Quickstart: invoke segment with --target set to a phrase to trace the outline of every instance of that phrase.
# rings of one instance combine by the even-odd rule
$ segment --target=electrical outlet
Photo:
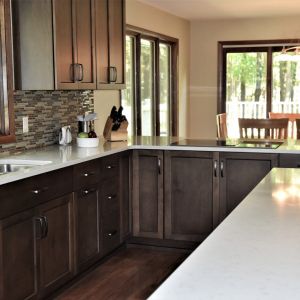
[[[23,118],[23,133],[28,133],[29,131],[28,120],[28,116],[24,117]]]

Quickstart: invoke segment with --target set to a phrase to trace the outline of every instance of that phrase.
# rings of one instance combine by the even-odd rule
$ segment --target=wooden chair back
[[[222,139],[226,139],[228,135],[227,130],[227,122],[226,113],[221,113],[216,116],[217,126],[217,137]]]
[[[273,139],[287,139],[288,135],[288,124],[289,120],[287,118],[283,119],[247,119],[239,118],[240,138]],[[257,130],[257,136],[255,134]],[[250,130],[250,135],[249,133]]]
[[[295,119],[296,127],[296,138],[299,139],[300,139],[300,117],[299,119]]]
[[[288,132],[288,137],[292,138],[296,138],[298,139],[296,131],[296,119],[300,119],[300,114],[298,113],[279,113],[269,112],[269,118],[272,119],[276,119],[287,118],[289,119]]]

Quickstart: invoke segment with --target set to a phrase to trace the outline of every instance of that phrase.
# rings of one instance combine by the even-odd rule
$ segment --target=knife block
[[[103,134],[104,138],[108,141],[126,141],[128,137],[128,133],[127,129],[128,125],[128,121],[125,121],[121,122],[119,129],[115,131],[112,130],[113,124],[113,119],[110,117],[108,117],[104,128]]]

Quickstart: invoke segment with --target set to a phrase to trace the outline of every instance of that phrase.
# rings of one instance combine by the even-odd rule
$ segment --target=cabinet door
[[[213,229],[213,215],[214,211],[213,202],[213,164],[212,153],[200,152],[178,151],[169,151],[165,153],[165,237],[168,239],[194,241],[201,241],[209,235]]]
[[[109,67],[115,68],[116,72],[116,82],[114,83],[120,84],[125,84],[124,77],[124,27],[125,22],[124,19],[124,0],[115,0],[113,1],[108,1],[109,38]]]
[[[104,255],[112,251],[118,247],[121,243],[120,234],[120,218],[121,220],[120,211],[119,183],[119,177],[115,178],[112,178],[106,181],[102,181],[101,186],[101,205],[102,239],[102,254]]]
[[[163,238],[163,151],[142,150],[144,151],[134,151],[133,154],[133,235],[137,237],[159,238]]]
[[[76,218],[77,254],[77,269],[80,271],[90,265],[98,259],[100,255],[100,212],[99,193],[99,189],[97,185],[93,185],[82,189],[76,192],[75,197]]]
[[[8,299],[12,300],[23,299],[31,299],[36,298],[37,294],[36,244],[34,220],[34,210],[29,210],[8,218],[4,219],[0,222],[0,299]]]
[[[76,65],[79,78],[78,85],[79,89],[96,89],[96,70],[95,47],[95,23],[94,12],[95,14],[94,0],[73,0],[74,2],[76,1],[76,29],[77,63],[79,65]]]
[[[124,43],[125,39],[125,20],[124,16],[125,4],[123,0],[116,0],[112,1],[106,0],[95,0],[96,14],[96,42],[97,64],[97,88],[102,89],[120,89],[125,88],[125,77],[124,75],[125,65],[124,61],[125,49]],[[116,78],[112,78],[116,76]]]
[[[76,41],[76,36],[75,27],[76,29],[75,10],[76,8],[74,0],[53,0],[54,28],[55,49],[54,53],[55,55],[55,59],[56,89],[78,89],[78,84],[75,80],[74,76],[75,68],[75,64],[77,56]]]
[[[130,201],[131,197],[130,193],[131,189],[131,182],[130,178],[131,172],[130,164],[131,160],[130,152],[126,152],[121,155],[120,162],[120,194],[121,216],[121,239],[124,241],[130,236],[131,232],[131,205]]]
[[[39,240],[40,256],[40,275],[41,295],[44,296],[56,289],[71,278],[74,273],[74,265],[73,252],[74,248],[73,237],[73,201],[72,193],[63,197],[51,201],[41,206],[39,210],[39,215],[44,217],[47,227],[45,237]]]
[[[270,170],[278,164],[278,154],[263,154],[241,153],[220,153],[220,222],[228,215],[267,174]]]

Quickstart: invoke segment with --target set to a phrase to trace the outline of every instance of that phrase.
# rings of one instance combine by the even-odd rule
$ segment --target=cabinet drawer
[[[0,187],[0,219],[36,206],[41,203],[59,197],[72,191],[72,168],[66,168],[32,177],[4,185]]]
[[[109,211],[103,211],[102,220],[102,249],[103,255],[112,251],[120,245],[120,214],[118,209],[113,209]]]
[[[77,190],[91,184],[95,184],[100,181],[99,180],[99,160],[93,160],[77,165],[75,165],[73,170],[74,178],[74,190]]]
[[[103,210],[104,212],[113,210],[114,209],[119,209],[119,197],[118,184],[117,180],[110,180],[107,182],[104,183],[106,184],[102,184],[101,193],[102,202]]]
[[[300,155],[296,154],[280,154],[279,163],[279,167],[286,168],[299,168],[300,166]]]
[[[113,179],[111,178],[117,179],[119,176],[119,156],[117,155],[113,155],[101,159],[101,164],[100,162],[101,170],[101,176],[102,180],[104,180]]]

